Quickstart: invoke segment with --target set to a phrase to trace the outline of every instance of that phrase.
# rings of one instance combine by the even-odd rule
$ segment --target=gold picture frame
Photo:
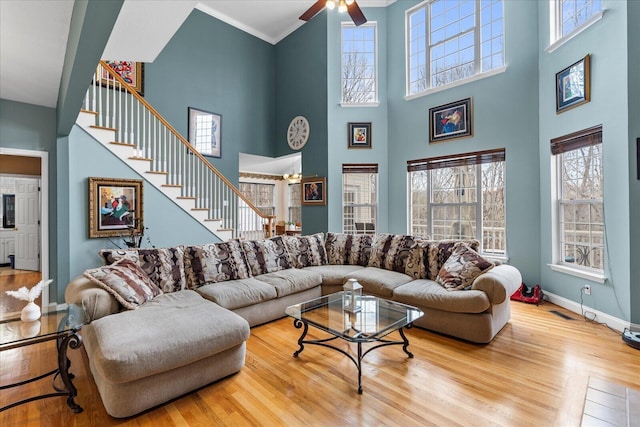
[[[99,238],[120,236],[133,232],[137,234],[142,234],[143,210],[143,180],[110,178],[89,177],[89,238]]]
[[[308,178],[303,178],[301,182],[301,189],[302,205],[311,206],[326,205],[327,199],[327,194],[326,177],[310,177]]]

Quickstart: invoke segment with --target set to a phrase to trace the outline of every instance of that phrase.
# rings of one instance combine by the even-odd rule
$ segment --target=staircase
[[[158,189],[190,215],[202,224],[223,242],[234,238],[247,239],[259,239],[270,236],[275,217],[263,214],[249,201],[182,136],[117,73],[102,60],[97,68],[93,81],[88,89],[76,123],[130,167],[146,181]]]

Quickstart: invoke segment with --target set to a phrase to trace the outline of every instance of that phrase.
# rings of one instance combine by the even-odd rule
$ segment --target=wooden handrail
[[[163,118],[146,100],[133,89],[130,86],[119,74],[108,65],[105,61],[101,60],[100,65],[117,81],[124,87],[126,91],[136,98],[142,104],[180,141],[183,143],[188,150],[196,156],[219,178],[241,199],[259,216],[264,219],[271,221],[272,217],[264,214],[251,202],[223,175],[200,153],[196,150],[194,150],[192,145]],[[103,81],[101,76],[96,77]]]

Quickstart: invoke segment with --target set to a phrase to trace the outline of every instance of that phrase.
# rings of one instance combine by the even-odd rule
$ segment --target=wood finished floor
[[[132,418],[117,421],[106,414],[89,371],[84,349],[69,351],[79,393],[76,400],[85,411],[74,415],[66,406],[64,398],[52,398],[31,403],[0,413],[0,426],[242,426],[246,425],[323,426],[432,426],[580,426],[591,377],[640,391],[640,352],[624,344],[619,334],[604,326],[584,321],[577,315],[549,303],[537,306],[513,302],[511,321],[490,345],[476,345],[415,328],[408,331],[413,359],[408,359],[399,346],[384,347],[368,354],[364,360],[362,396],[357,394],[357,370],[349,360],[337,352],[315,346],[307,346],[298,359],[292,357],[300,331],[294,328],[290,319],[282,319],[253,329],[247,344],[246,366],[237,374]],[[55,351],[51,342],[27,349],[0,352],[1,363],[0,384],[7,384],[24,378],[30,373],[43,372],[53,364]],[[30,392],[49,392],[48,378],[17,392],[5,389],[0,392],[0,406],[25,396]],[[549,310],[567,314],[572,320],[563,319]]]

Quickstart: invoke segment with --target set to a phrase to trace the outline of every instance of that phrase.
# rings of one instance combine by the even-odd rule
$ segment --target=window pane
[[[377,97],[376,71],[375,24],[364,25],[357,28],[351,24],[343,24],[342,29],[342,103],[365,103],[376,102]]]
[[[563,0],[560,4],[560,10],[559,17],[561,20],[561,37],[568,35],[580,27],[593,16],[602,10],[601,0]]]
[[[377,227],[377,173],[343,173],[343,231],[346,233],[358,233],[375,234]]]

